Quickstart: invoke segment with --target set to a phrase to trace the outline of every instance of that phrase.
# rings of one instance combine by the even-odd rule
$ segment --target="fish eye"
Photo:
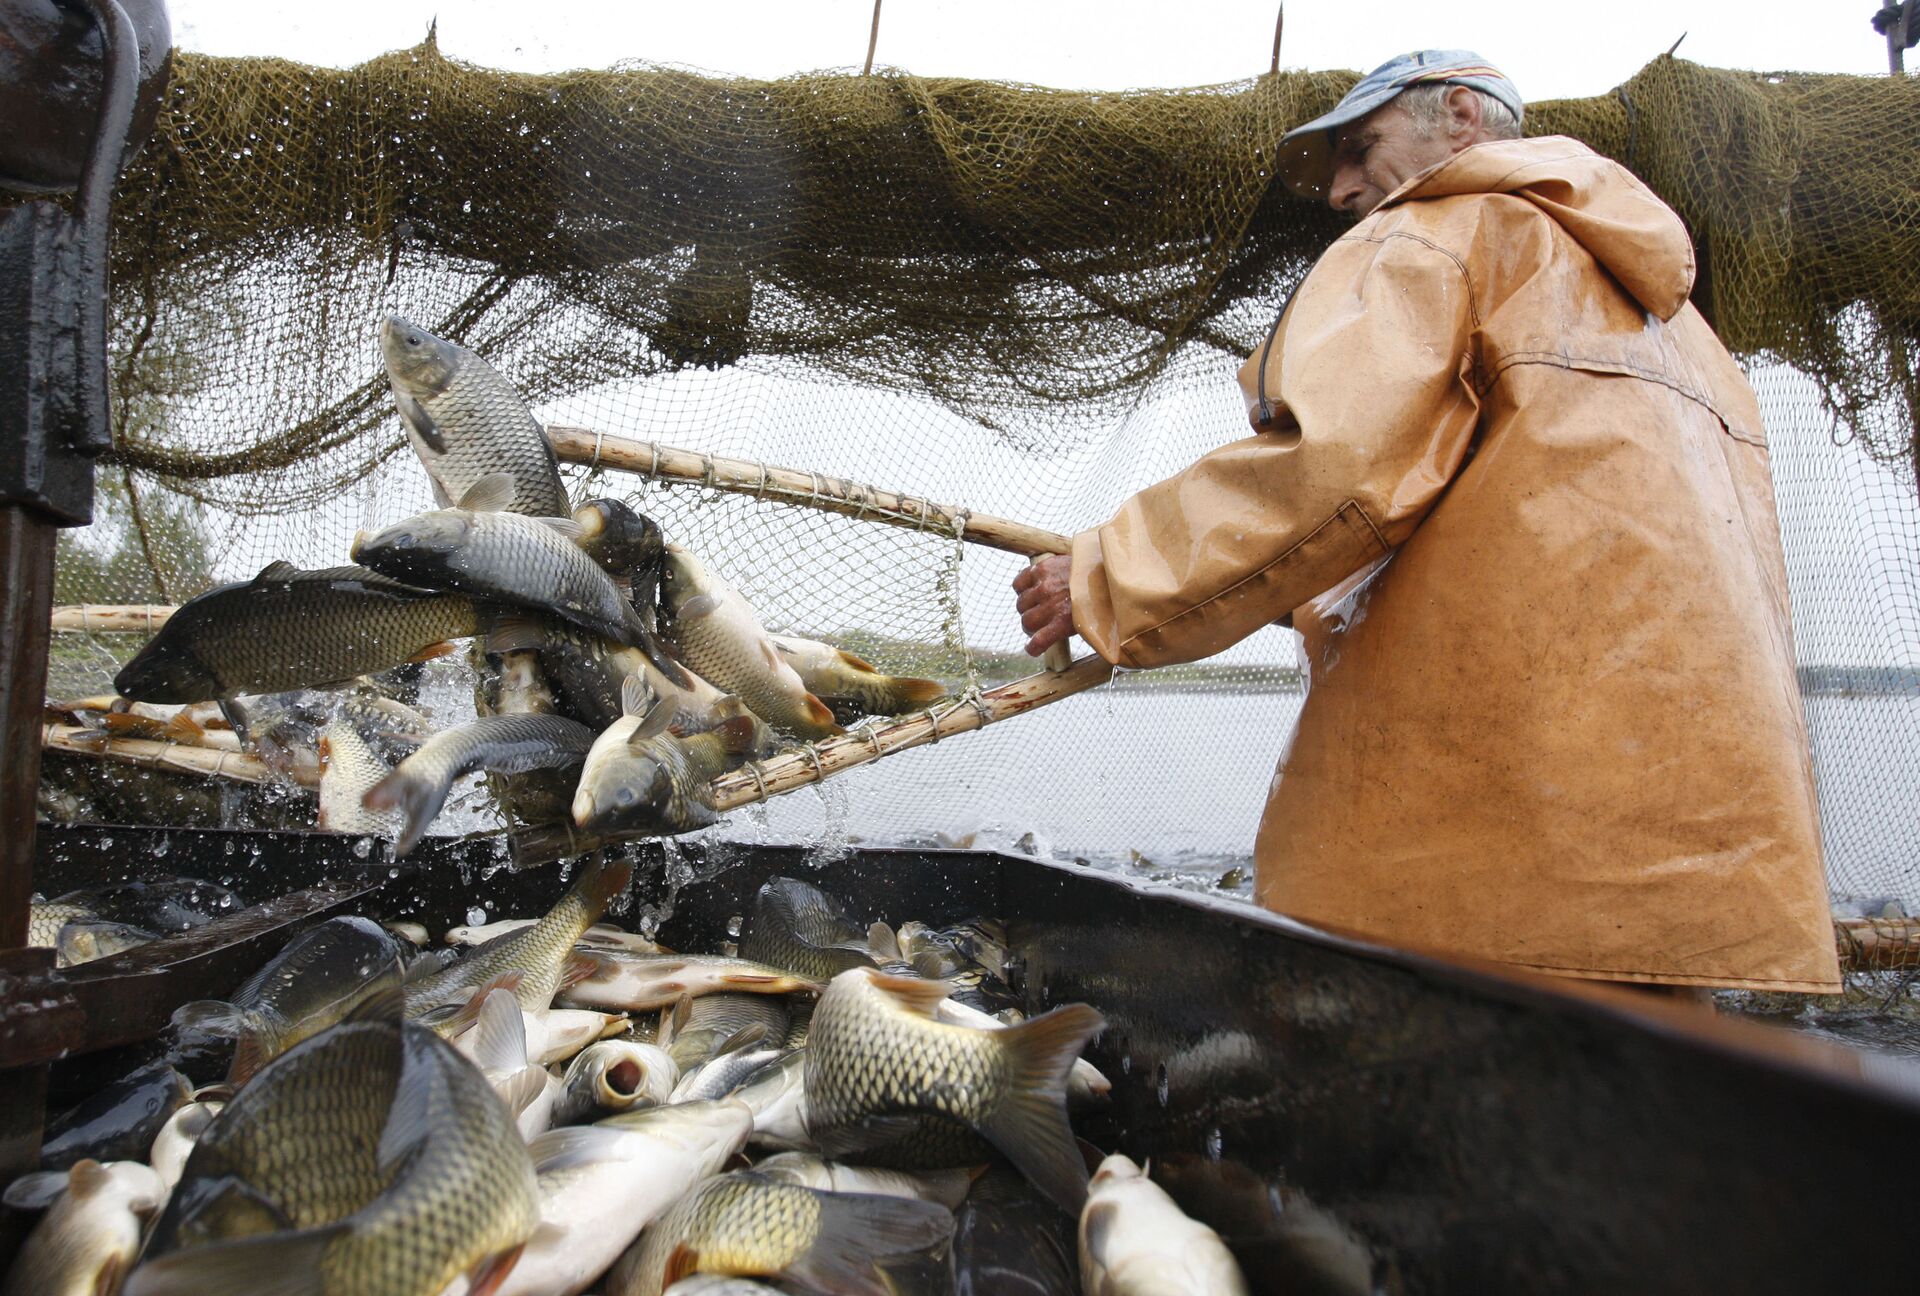
[[[616,790],[614,798],[617,805],[626,808],[631,808],[639,800],[636,791],[629,785],[623,785]]]

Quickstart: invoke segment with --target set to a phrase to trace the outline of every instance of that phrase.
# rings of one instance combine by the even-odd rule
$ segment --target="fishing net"
[[[430,43],[345,70],[177,53],[165,111],[119,191],[114,259],[115,451],[103,467],[99,520],[64,542],[58,602],[172,602],[281,558],[306,567],[341,562],[353,534],[431,505],[426,480],[401,439],[375,337],[392,309],[479,351],[516,383],[543,420],[840,475],[1071,533],[1245,427],[1231,377],[1285,293],[1342,226],[1273,181],[1273,152],[1284,130],[1336,103],[1352,73],[1289,73],[1199,90],[1088,93],[891,73],[724,80],[664,66],[527,76],[451,63]],[[1607,96],[1531,105],[1528,131],[1576,135],[1643,176],[1686,219],[1702,255],[1697,300],[1757,378],[1772,432],[1833,879],[1837,893],[1920,901],[1912,807],[1920,798],[1920,610],[1915,609],[1914,350],[1920,342],[1920,90],[1915,81],[1715,70],[1664,57]],[[730,820],[725,836],[972,843],[1092,860],[1247,894],[1244,865],[1273,765],[1302,697],[1292,635],[1272,628],[1202,666],[1132,677],[978,735],[919,750]],[[888,529],[587,465],[567,469],[572,492],[628,498],[739,585],[772,628],[832,638],[891,670],[979,686],[1028,670],[1006,586],[1023,561],[937,532]],[[55,693],[98,690],[138,637],[62,635],[55,651]],[[462,686],[444,664],[439,720],[458,719]]]

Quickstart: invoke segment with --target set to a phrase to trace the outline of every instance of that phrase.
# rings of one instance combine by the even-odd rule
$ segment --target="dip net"
[[[378,321],[395,310],[489,358],[547,422],[842,476],[1069,533],[1105,518],[1125,495],[1243,432],[1232,373],[1340,223],[1273,180],[1273,151],[1284,130],[1336,103],[1353,73],[1284,73],[1226,86],[1100,94],[890,73],[723,80],[665,66],[526,76],[448,62],[430,42],[347,70],[179,53],[160,125],[119,189],[114,264],[115,450],[102,467],[96,523],[63,539],[57,603],[172,603],[281,559],[312,568],[343,562],[352,536],[432,505],[426,479],[402,438],[378,353]],[[1770,425],[1833,886],[1838,898],[1920,906],[1920,522],[1914,479],[1920,279],[1920,82],[1713,70],[1667,56],[1607,96],[1530,105],[1529,132],[1572,134],[1637,171],[1685,218],[1701,252],[1697,301],[1753,375]],[[1246,861],[1264,792],[1302,694],[1292,634],[1272,627],[1206,664],[1117,681],[1003,728],[912,752],[736,816],[714,834],[743,839],[970,844],[1028,850],[1247,895]],[[940,532],[890,529],[593,465],[566,468],[571,492],[627,499],[737,583],[770,628],[830,638],[890,669],[972,687],[1030,672],[1006,586],[1023,561]],[[157,795],[127,771],[51,756],[42,810],[54,815],[271,823],[303,814],[296,795],[175,780]],[[56,639],[52,694],[101,692],[139,636],[81,633]],[[457,658],[430,671],[437,723],[471,707]],[[483,830],[495,821],[477,789],[441,824]]]

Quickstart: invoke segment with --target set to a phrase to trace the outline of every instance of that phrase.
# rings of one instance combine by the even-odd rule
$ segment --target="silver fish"
[[[0,1289],[0,1296],[107,1296],[116,1291],[139,1251],[144,1220],[161,1207],[167,1196],[167,1186],[155,1171],[137,1162],[80,1160],[67,1171],[36,1172],[15,1181],[5,1192],[4,1203],[17,1209],[49,1208],[23,1244]]]
[[[594,738],[586,727],[562,716],[514,714],[483,717],[434,735],[418,750],[364,792],[361,804],[374,814],[398,810],[405,820],[394,849],[398,856],[410,852],[441,809],[456,779],[480,769],[513,775],[539,769],[564,769],[581,763]]]
[[[744,762],[758,746],[760,726],[752,715],[737,714],[715,730],[676,738],[670,731],[671,709],[665,702],[650,706],[638,677],[630,677],[622,697],[627,712],[596,739],[583,767],[571,810],[575,824],[591,833],[681,833],[712,825],[720,818],[709,801],[712,779]]]
[[[571,1061],[562,1080],[562,1094],[553,1112],[554,1125],[565,1125],[595,1120],[637,1108],[657,1106],[667,1103],[679,1078],[679,1067],[659,1046],[631,1040],[603,1040],[588,1046]]]
[[[1246,1296],[1250,1287],[1236,1261],[1214,1230],[1188,1217],[1132,1160],[1117,1154],[1105,1159],[1091,1180],[1086,1206],[1080,1216],[1079,1247],[1083,1289],[1087,1296]]]
[[[399,315],[389,315],[381,326],[381,346],[393,395],[412,446],[427,471],[442,506],[463,496],[481,477],[505,469],[514,483],[508,509],[532,516],[563,516],[568,505],[551,445],[514,386],[490,364],[467,348],[437,337]]]
[[[591,969],[562,993],[562,1001],[570,1005],[618,1011],[637,1012],[669,1007],[684,995],[695,996],[722,991],[782,995],[797,992],[819,993],[825,987],[783,970],[744,959],[716,955],[634,954],[620,950],[579,949],[578,958]]]

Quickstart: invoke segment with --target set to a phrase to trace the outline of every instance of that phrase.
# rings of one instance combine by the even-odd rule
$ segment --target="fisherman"
[[[1428,50],[1395,58],[1366,76],[1332,110],[1284,137],[1280,173],[1296,194],[1323,199],[1358,222],[1320,257],[1238,377],[1255,431],[1125,502],[1114,517],[1014,581],[1031,654],[1076,632],[1113,664],[1149,668],[1213,655],[1277,619],[1301,632],[1312,685],[1272,785],[1256,845],[1258,900],[1297,919],[1390,942],[1573,977],[1655,985],[1835,992],[1839,984],[1764,431],[1752,389],[1690,301],[1695,255],[1682,221],[1627,170],[1568,137],[1521,138],[1522,99],[1508,77],[1467,50]]]

